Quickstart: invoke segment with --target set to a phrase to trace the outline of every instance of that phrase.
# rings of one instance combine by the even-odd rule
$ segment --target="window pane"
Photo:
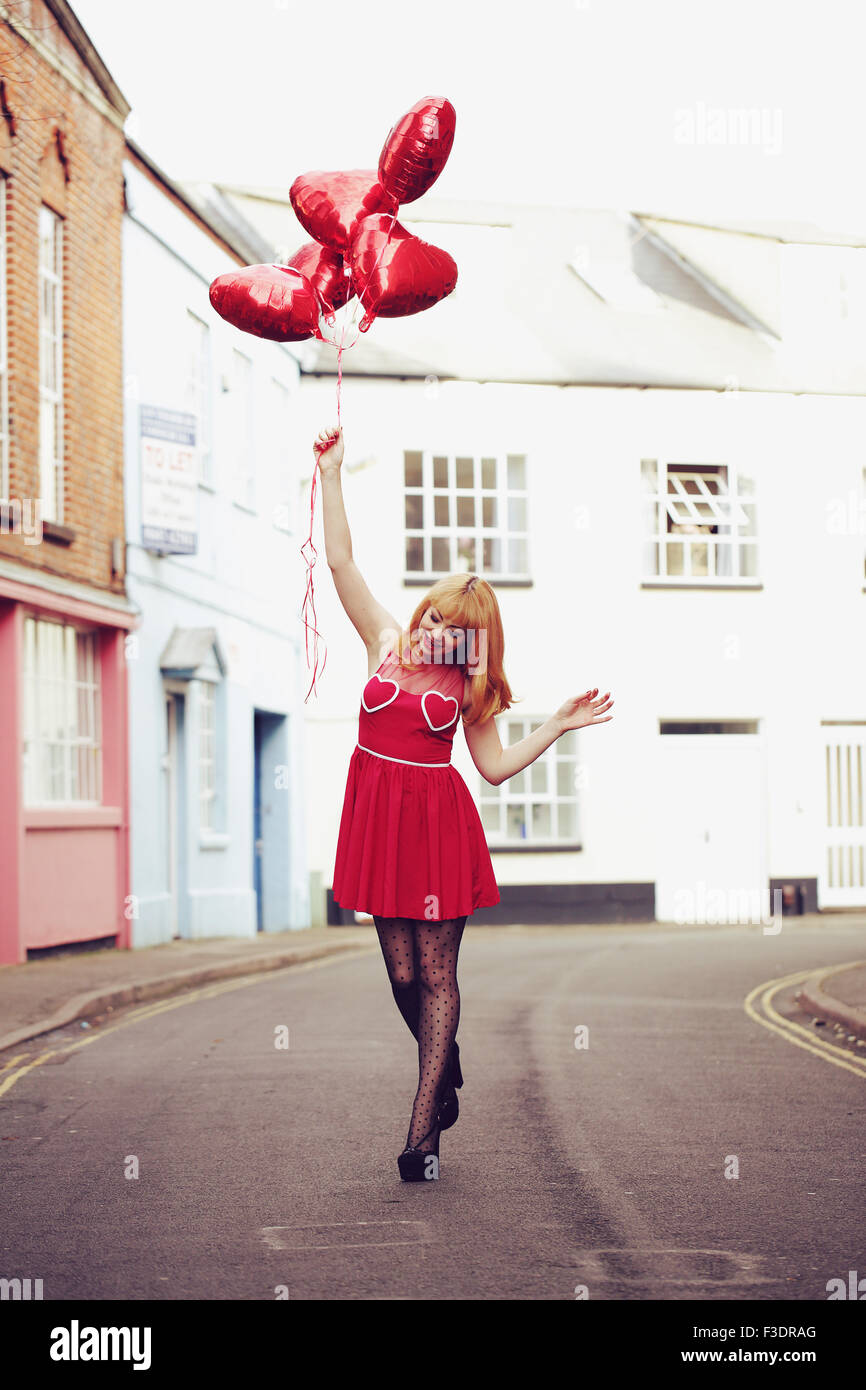
[[[472,497],[457,497],[457,522],[458,526],[475,526],[475,499]]]
[[[423,529],[423,497],[418,494],[407,494],[405,498],[405,528],[414,530]]]
[[[548,781],[547,772],[548,764],[543,758],[537,760],[530,765],[531,780],[531,792],[547,792],[548,788]]]
[[[434,495],[434,524],[437,526],[450,526],[450,500],[447,496],[439,495]]]
[[[575,794],[575,764],[570,760],[559,759],[556,765],[556,791],[558,796],[570,796]]]
[[[423,456],[421,452],[415,451],[404,451],[404,483],[406,487],[418,488],[422,487],[422,464]]]
[[[509,489],[526,490],[526,459],[524,455],[507,455],[507,485]]]
[[[423,537],[407,537],[405,541],[405,564],[406,572],[423,572]]]
[[[502,544],[498,538],[484,539],[483,546],[484,563],[483,563],[484,571],[490,573],[499,573],[502,569]]]
[[[753,495],[755,491],[755,485],[754,480],[750,475],[740,471],[737,475],[737,488],[740,495]]]
[[[558,828],[558,838],[572,840],[577,839],[577,827],[576,806],[574,802],[559,802],[557,806]]]
[[[551,834],[551,808],[549,803],[534,803],[532,807],[532,820],[533,838],[549,838]]]
[[[740,566],[740,573],[742,577],[756,578],[758,573],[758,550],[757,545],[748,544],[744,544],[740,550],[741,561]]]
[[[666,573],[673,576],[681,576],[685,573],[684,564],[684,551],[682,542],[669,541],[666,548]]]
[[[24,628],[24,717],[25,735],[23,751],[24,796],[26,804],[71,800],[98,801],[100,796],[98,640],[94,634],[78,632],[73,625],[26,618]]]
[[[508,544],[509,566],[509,573],[526,573],[528,569],[527,560],[527,544],[525,539],[509,539]]]
[[[496,467],[496,458],[483,458],[481,461],[481,484],[483,488],[493,490],[497,488]]]
[[[432,543],[432,568],[434,573],[447,573],[451,570],[450,557],[450,542],[444,538],[433,538]]]
[[[468,571],[476,571],[476,543],[474,537],[459,537],[457,544],[457,558],[458,568]]]
[[[475,459],[468,457],[458,457],[456,460],[456,484],[457,488],[474,488],[475,463]]]
[[[508,805],[507,810],[507,824],[506,839],[511,840],[525,840],[527,835],[524,808],[520,805]]]
[[[510,531],[525,531],[527,526],[526,505],[526,498],[508,498],[508,525]]]
[[[433,485],[437,488],[446,488],[448,485],[448,461],[447,457],[441,456],[434,456],[433,461]]]
[[[482,520],[484,527],[489,528],[498,526],[498,499],[495,497],[484,497],[482,500]]]

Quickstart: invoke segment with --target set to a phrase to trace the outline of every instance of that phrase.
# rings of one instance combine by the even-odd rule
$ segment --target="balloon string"
[[[304,703],[309,699],[310,692],[314,689],[318,667],[318,639],[320,634],[315,624],[316,617],[313,582],[313,568],[316,562],[317,552],[312,538],[317,478],[319,464],[317,458],[313,473],[310,503],[310,532],[307,540],[300,550],[308,567],[305,596],[302,608],[302,614],[305,626],[305,637],[307,664],[309,669],[309,624],[306,614],[308,603],[311,607],[313,615],[314,649],[314,666],[312,682]],[[309,545],[313,558],[303,554]],[[323,674],[327,657],[327,647],[321,669]]]
[[[308,537],[301,549],[307,568],[307,576],[304,602],[302,606],[302,615],[305,627],[305,646],[308,670],[309,666],[309,634],[310,626],[307,616],[308,605],[313,613],[314,655],[313,677],[304,702],[305,704],[315,689],[318,666],[318,640],[321,635],[315,624],[316,615],[314,593],[313,574],[317,553],[313,540],[313,532],[319,458],[317,456],[312,479],[310,501],[310,528]],[[342,362],[347,324],[345,315],[339,344],[321,334],[323,340],[338,349],[338,374],[336,391],[338,432],[342,429],[341,414]],[[393,212],[387,238],[367,279],[368,286],[390,241],[397,215],[398,209]],[[359,307],[363,307],[363,292],[356,294],[357,301],[349,326],[354,327]],[[354,346],[357,342],[361,331],[359,326],[358,333],[350,346]],[[322,666],[323,675],[327,658],[327,646]],[[312,560],[306,552],[308,546],[312,555]]]

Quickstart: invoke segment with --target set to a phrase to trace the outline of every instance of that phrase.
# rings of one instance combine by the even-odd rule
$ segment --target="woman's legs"
[[[419,1083],[406,1145],[429,1153],[435,1146],[438,1134],[436,1119],[449,1073],[450,1054],[458,1026],[460,1011],[460,997],[456,973],[459,950],[467,916],[437,921],[416,921],[414,927],[416,976],[419,986]]]
[[[395,1001],[414,1037],[418,1039],[419,1009],[419,989],[414,954],[415,945],[412,919],[400,918],[385,918],[374,915],[374,920]]]

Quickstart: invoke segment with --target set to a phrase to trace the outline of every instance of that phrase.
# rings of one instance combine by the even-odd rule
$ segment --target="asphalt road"
[[[395,1160],[405,1141],[417,1073],[417,1049],[394,1004],[378,949],[222,985],[119,1015],[88,1032],[75,1025],[30,1045],[36,1064],[0,1100],[1,1275],[43,1279],[44,1299],[227,1299],[403,1300],[408,1299],[575,1300],[705,1299],[827,1300],[826,1281],[866,1269],[866,1049],[804,1046],[811,1021],[797,1014],[792,985],[775,991],[775,1014],[802,1028],[789,1036],[743,1004],[759,984],[863,956],[862,930],[840,917],[807,929],[788,918],[777,937],[753,927],[472,928],[466,930],[460,961],[462,1090],[459,1123],[442,1137],[440,1182],[401,1184]],[[586,1047],[574,1046],[579,1028],[588,1029]]]

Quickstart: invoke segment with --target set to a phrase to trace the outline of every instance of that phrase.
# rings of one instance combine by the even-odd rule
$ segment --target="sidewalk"
[[[820,1019],[839,1023],[853,1036],[866,1039],[866,962],[859,962],[845,966],[829,968],[825,967],[815,973],[797,991],[798,1000],[805,1011]]]
[[[364,947],[379,949],[373,925],[307,928],[279,933],[260,933],[256,937],[183,940],[136,950],[109,949],[71,953],[0,968],[0,1051],[81,1018],[87,1019],[124,1005],[166,997],[208,982],[272,970]]]

